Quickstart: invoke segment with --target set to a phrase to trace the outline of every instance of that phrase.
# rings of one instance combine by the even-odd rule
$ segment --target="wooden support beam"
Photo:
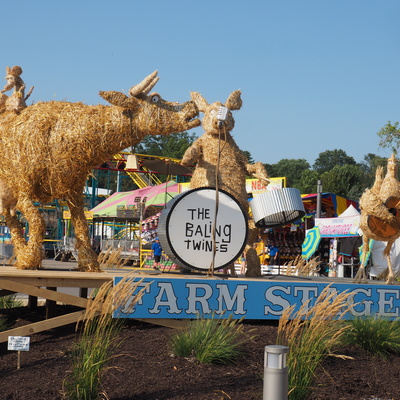
[[[28,309],[33,310],[37,308],[38,304],[38,298],[35,296],[28,295]]]
[[[72,313],[42,321],[23,326],[6,331],[0,332],[0,343],[8,341],[8,336],[27,336],[44,331],[73,323],[77,322],[83,317],[86,310],[83,310]]]
[[[47,299],[46,302],[46,319],[49,319],[55,316],[56,310],[56,301]],[[48,287],[47,290],[55,291],[55,292],[57,291],[57,287]]]
[[[51,300],[58,301],[66,304],[73,305],[80,307],[85,308],[87,307],[90,300],[76,296],[71,295],[50,290],[44,289],[10,280],[0,279],[0,289],[4,289],[19,293],[22,293]]]
[[[0,290],[0,297],[2,297],[7,296],[11,294],[15,294],[15,292],[6,290]]]

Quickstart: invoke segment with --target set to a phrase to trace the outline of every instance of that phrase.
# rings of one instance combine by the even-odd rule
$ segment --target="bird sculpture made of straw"
[[[187,166],[197,163],[191,179],[190,188],[211,187],[222,189],[232,195],[239,203],[248,220],[249,232],[245,251],[247,263],[247,276],[261,276],[261,269],[259,257],[253,247],[259,233],[254,224],[254,220],[249,218],[249,212],[248,195],[246,189],[246,176],[253,176],[268,186],[269,178],[264,166],[261,162],[250,164],[234,140],[230,132],[234,127],[234,119],[231,111],[240,109],[242,105],[241,92],[237,90],[230,94],[224,105],[219,101],[209,104],[198,92],[191,92],[191,98],[196,104],[200,112],[204,113],[202,124],[205,133],[188,148],[182,159],[181,164]],[[220,107],[228,108],[225,121],[221,124],[217,116]]]
[[[363,234],[363,245],[360,266],[354,281],[357,283],[366,283],[365,263],[367,253],[370,251],[369,244],[370,239],[387,242],[384,252],[388,267],[387,284],[392,284],[396,283],[391,261],[390,256],[390,251],[394,242],[400,235],[400,183],[397,176],[398,168],[398,161],[392,153],[387,164],[387,172],[384,177],[383,167],[378,167],[376,171],[375,182],[371,189],[366,189],[360,199],[360,207],[361,211],[360,228]]]
[[[149,93],[158,80],[157,70],[129,90],[129,96],[115,91],[101,91],[100,96],[112,105],[89,105],[59,101],[41,102],[25,108],[17,114],[12,111],[5,111],[0,114],[0,141],[4,162],[0,170],[0,179],[11,189],[14,196],[18,201],[16,207],[24,216],[29,224],[29,241],[23,237],[17,217],[9,212],[6,206],[3,210],[6,222],[10,229],[16,258],[16,267],[23,269],[35,269],[41,267],[42,257],[42,245],[45,228],[45,220],[33,202],[48,202],[54,199],[65,200],[69,208],[76,238],[79,270],[96,272],[100,270],[96,252],[92,251],[84,209],[83,192],[87,176],[92,169],[125,148],[137,145],[147,135],[164,135],[185,131],[200,125],[197,108],[191,100],[183,104],[164,101],[158,93]]]

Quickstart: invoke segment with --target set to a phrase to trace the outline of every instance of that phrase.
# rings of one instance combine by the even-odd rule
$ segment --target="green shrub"
[[[244,335],[243,330],[242,320],[233,320],[231,316],[226,319],[221,318],[216,319],[214,314],[211,318],[199,318],[195,321],[192,321],[188,327],[178,332],[172,337],[171,342],[172,351],[175,355],[183,357],[193,357],[202,363],[215,363],[226,364],[234,361],[242,355],[242,345],[251,338]]]
[[[393,321],[386,317],[378,316],[370,316],[372,317],[355,318],[349,322],[349,328],[343,338],[343,343],[352,346],[357,346],[363,349],[371,355],[378,356],[384,359],[388,359],[391,354],[400,354],[400,322],[398,319]]]

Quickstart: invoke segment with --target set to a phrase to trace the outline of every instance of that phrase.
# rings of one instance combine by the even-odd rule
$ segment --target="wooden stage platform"
[[[292,304],[301,305],[306,301],[316,297],[327,285],[332,285],[333,290],[342,291],[346,290],[355,293],[351,301],[363,305],[355,310],[355,315],[366,315],[374,313],[395,318],[400,316],[400,285],[386,285],[381,281],[369,281],[364,285],[354,284],[352,278],[301,277],[281,275],[264,276],[260,278],[234,277],[217,274],[211,277],[201,273],[182,274],[174,271],[163,272],[150,269],[136,269],[128,268],[107,270],[97,273],[73,271],[77,266],[77,262],[63,262],[51,260],[44,260],[42,270],[19,270],[12,266],[0,265],[0,296],[15,293],[21,294],[29,299],[27,307],[36,307],[38,297],[46,300],[46,319],[32,324],[0,333],[0,343],[8,340],[8,336],[26,336],[79,321],[90,303],[90,291],[100,287],[103,283],[120,279],[130,272],[135,278],[153,283],[137,306],[134,314],[123,316],[170,327],[180,327],[190,319],[196,319],[197,314],[206,315],[211,310],[220,313],[227,311],[235,318],[258,319],[278,319],[284,309]],[[78,307],[82,309],[63,316],[54,317],[51,312],[57,302]]]

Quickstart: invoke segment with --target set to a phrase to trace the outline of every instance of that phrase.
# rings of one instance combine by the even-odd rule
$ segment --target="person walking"
[[[155,270],[159,270],[160,263],[162,252],[162,247],[160,243],[158,238],[156,238],[152,245],[151,249],[153,254],[154,262],[153,267]]]

